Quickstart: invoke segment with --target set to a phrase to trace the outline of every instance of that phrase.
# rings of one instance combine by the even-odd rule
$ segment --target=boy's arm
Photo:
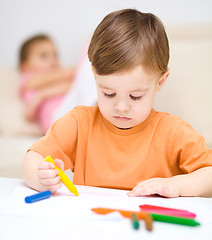
[[[50,190],[51,192],[55,192],[59,189],[61,185],[60,178],[58,175],[58,170],[55,169],[53,164],[49,162],[44,161],[44,157],[38,153],[33,151],[29,151],[26,155],[23,162],[22,167],[22,174],[25,181],[28,186],[38,191],[43,191]],[[62,161],[63,160],[55,159],[55,164],[62,169],[64,169],[64,165]]]
[[[187,174],[179,175],[169,178],[152,178],[142,182],[137,185],[132,191],[127,194],[130,196],[142,196],[147,195],[158,194],[165,197],[170,197],[189,196],[208,197],[212,197],[212,167],[205,167],[197,170],[191,173]]]
[[[208,197],[212,197],[212,166],[208,167],[201,168],[191,173],[182,175],[179,175],[172,177],[174,185],[175,184],[177,185],[180,190],[180,196],[189,196]]]
[[[205,138],[198,133],[186,122],[182,121],[174,131],[173,139],[169,142],[171,146],[168,146],[169,150],[169,161],[173,163],[177,161],[178,166],[184,171],[189,173],[178,175],[168,178],[152,178],[142,182],[135,186],[133,190],[129,194],[129,196],[149,195],[154,194],[158,194],[162,196],[168,197],[189,196],[212,197],[212,150],[205,145]]]
[[[65,69],[60,69],[52,71],[48,73],[40,73],[35,75],[30,78],[29,79],[25,87],[26,90],[39,89],[45,87],[50,86],[53,84],[57,84],[63,82],[72,82],[73,79],[75,74],[75,67],[71,67],[73,68]]]

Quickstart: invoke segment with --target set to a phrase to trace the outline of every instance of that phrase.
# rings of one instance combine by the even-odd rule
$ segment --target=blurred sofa
[[[179,116],[188,122],[199,132],[205,137],[208,146],[212,148],[212,25],[181,26],[168,26],[167,31],[170,42],[170,62],[169,66],[171,74],[162,90],[157,94],[154,106],[156,110],[168,112]],[[24,118],[24,107],[19,98],[18,90],[19,78],[19,74],[16,69],[2,66],[0,66],[0,177],[14,177],[21,178],[21,163],[28,147],[34,142],[41,137],[41,132],[38,125],[26,122]]]
[[[12,68],[0,66],[0,177],[12,177],[21,178],[21,163],[24,157],[27,148],[42,135],[39,126],[36,124],[31,124],[27,122],[24,118],[24,107],[19,97],[18,89],[19,79],[19,74],[17,70]]]

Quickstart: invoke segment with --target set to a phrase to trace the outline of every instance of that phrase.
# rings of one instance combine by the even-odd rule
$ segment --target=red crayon
[[[162,207],[151,205],[141,205],[139,206],[141,210],[149,213],[164,214],[162,215],[176,216],[180,217],[195,218],[196,216],[196,214],[188,211],[186,210],[176,209],[172,208]]]

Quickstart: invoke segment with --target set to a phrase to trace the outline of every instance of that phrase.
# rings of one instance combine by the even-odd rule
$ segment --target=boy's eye
[[[116,93],[108,94],[104,92],[104,96],[109,97],[111,98],[116,96]]]
[[[130,95],[130,98],[133,100],[140,100],[142,96],[136,96],[136,97],[132,95]]]

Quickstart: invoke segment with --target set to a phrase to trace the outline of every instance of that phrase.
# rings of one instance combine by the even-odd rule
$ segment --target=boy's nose
[[[127,102],[123,101],[119,101],[117,102],[116,102],[115,106],[115,110],[121,112],[125,112],[129,111],[130,106],[129,105]]]

